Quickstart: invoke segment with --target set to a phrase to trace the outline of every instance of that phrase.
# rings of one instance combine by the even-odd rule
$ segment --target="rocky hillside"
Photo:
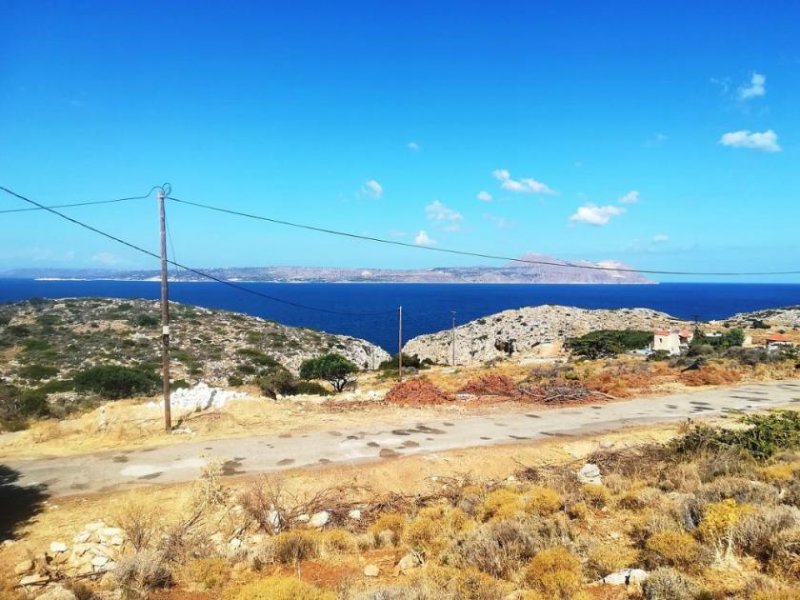
[[[566,338],[580,336],[594,330],[607,329],[639,329],[648,330],[675,326],[693,328],[694,324],[651,309],[639,308],[629,309],[595,310],[549,305],[505,311],[472,321],[456,328],[456,364],[483,362],[505,356],[512,347],[515,352],[523,352],[548,344],[560,349]],[[709,322],[702,327],[708,331],[717,331],[733,327],[740,327],[749,331],[758,343],[770,330],[783,332],[800,342],[800,306],[762,310],[749,313],[740,313],[726,319]],[[404,353],[443,364],[450,364],[452,359],[452,331],[445,331],[419,336],[408,341],[404,347]]]
[[[71,372],[97,364],[160,365],[160,311],[158,302],[142,300],[96,299],[36,300],[0,305],[0,377],[11,383],[29,384],[64,377]],[[173,378],[224,384],[232,375],[246,378],[272,358],[296,374],[303,360],[329,352],[339,353],[365,369],[371,369],[390,357],[384,350],[364,340],[306,329],[288,327],[258,318],[235,313],[172,303],[171,307],[172,319]]]
[[[730,326],[765,328],[775,329],[792,330],[800,329],[800,306],[794,306],[790,307],[769,309],[746,313],[739,313],[725,320],[714,323],[726,324]]]
[[[659,327],[687,325],[685,323],[665,313],[643,308],[607,310],[595,310],[549,305],[505,311],[469,322],[456,328],[456,364],[483,362],[504,356],[512,346],[515,352],[524,352],[545,344],[555,344],[559,347],[567,337],[579,336],[594,330],[607,329],[653,329]],[[404,345],[404,353],[444,364],[450,364],[452,349],[452,332],[447,330],[414,338]]]

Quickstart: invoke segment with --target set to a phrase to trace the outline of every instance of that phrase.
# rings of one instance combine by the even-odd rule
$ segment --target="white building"
[[[654,332],[653,351],[657,351],[662,350],[667,352],[671,355],[679,355],[683,350],[687,349],[689,344],[693,338],[693,333],[687,330],[683,330],[675,328],[670,330],[664,329],[659,329]]]

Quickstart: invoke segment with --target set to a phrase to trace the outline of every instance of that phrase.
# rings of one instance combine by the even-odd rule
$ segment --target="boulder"
[[[68,548],[65,542],[55,541],[50,544],[49,549],[50,554],[54,555],[60,553],[66,552]]]
[[[421,563],[417,555],[413,553],[408,553],[399,560],[397,567],[400,573],[404,573],[414,568],[418,567]]]
[[[93,567],[97,568],[101,568],[106,566],[110,559],[105,556],[99,555],[92,558],[91,563]]]
[[[36,600],[77,600],[76,594],[60,585],[55,585],[49,588],[42,594],[36,597]]]
[[[14,568],[14,573],[17,575],[24,575],[34,570],[34,562],[31,560],[26,560],[16,564]]]
[[[640,585],[647,579],[648,573],[641,569],[624,569],[608,575],[601,580],[601,582],[610,585]]]
[[[369,564],[364,568],[363,572],[366,577],[376,577],[380,574],[380,570],[378,566],[373,564]]]
[[[580,483],[585,484],[602,484],[602,476],[599,467],[592,463],[587,463],[577,472],[577,477]]]
[[[328,511],[321,511],[312,515],[308,522],[308,526],[316,528],[321,528],[325,526],[330,521],[331,515]]]
[[[348,512],[348,518],[352,520],[358,521],[362,519],[362,514],[361,510],[357,509],[353,509]]]
[[[19,585],[23,587],[32,586],[36,586],[41,585],[49,581],[49,577],[42,575],[37,574],[33,574],[24,577],[20,580]]]

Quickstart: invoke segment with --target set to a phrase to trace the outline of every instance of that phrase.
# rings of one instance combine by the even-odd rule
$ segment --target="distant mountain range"
[[[514,262],[498,267],[443,267],[424,269],[373,269],[310,267],[234,267],[199,269],[216,277],[236,281],[253,281],[295,283],[311,282],[318,283],[519,283],[624,284],[646,284],[652,282],[622,263],[611,261],[592,263],[584,261],[568,262],[542,255],[528,254],[520,258],[525,260],[543,262],[552,264],[525,264]],[[158,279],[160,273],[155,270],[132,271],[101,269],[26,268],[0,272],[1,277],[65,279],[109,279],[138,281]],[[184,281],[200,281],[204,279],[195,274],[171,268],[171,280]],[[591,268],[576,268],[572,265]]]

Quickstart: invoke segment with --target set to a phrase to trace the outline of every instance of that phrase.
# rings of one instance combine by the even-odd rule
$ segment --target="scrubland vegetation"
[[[533,468],[523,465],[505,480],[488,480],[475,473],[433,478],[426,494],[372,493],[370,489],[351,485],[291,494],[278,478],[264,478],[236,489],[223,484],[215,467],[209,468],[184,506],[170,517],[140,494],[113,508],[113,524],[125,530],[127,540],[116,568],[99,578],[63,581],[82,589],[80,598],[93,599],[94,590],[122,589],[127,598],[223,598],[231,600],[311,598],[373,600],[396,599],[599,599],[690,600],[736,598],[755,600],[798,598],[800,573],[800,416],[792,410],[745,417],[725,428],[689,423],[671,443],[599,451],[587,459],[599,467],[603,482],[581,483],[576,475],[584,461]],[[605,583],[603,578],[626,569],[642,569],[647,577],[629,585]],[[50,573],[58,573],[58,566],[50,563]]]

